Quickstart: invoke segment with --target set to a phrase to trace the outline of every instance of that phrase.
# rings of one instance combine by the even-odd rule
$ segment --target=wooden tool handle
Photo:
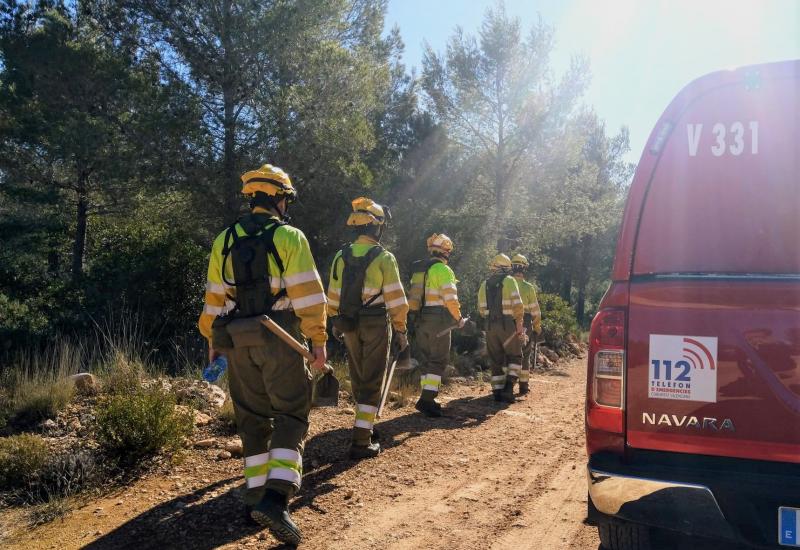
[[[264,315],[261,320],[261,323],[272,332],[293,349],[312,363],[315,359],[314,355],[303,345],[268,316]]]
[[[298,341],[273,320],[266,315],[262,315],[261,323],[267,328],[293,349],[305,358],[312,364],[315,360],[315,356],[302,344]],[[333,367],[327,364],[325,366],[325,373],[333,373]]]

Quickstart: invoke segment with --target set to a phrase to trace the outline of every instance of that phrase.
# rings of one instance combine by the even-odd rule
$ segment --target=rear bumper
[[[665,480],[622,475],[596,469],[589,466],[588,471],[589,496],[597,511],[603,514],[639,524],[693,534],[702,534],[709,537],[736,540],[735,534],[726,520],[711,490],[707,486]]]
[[[704,537],[741,542],[761,547],[777,547],[778,531],[778,506],[800,507],[800,466],[791,464],[646,451],[635,451],[627,459],[611,453],[599,453],[590,457],[588,468],[588,487],[592,505],[589,519],[595,522],[605,517],[613,517],[639,524]]]

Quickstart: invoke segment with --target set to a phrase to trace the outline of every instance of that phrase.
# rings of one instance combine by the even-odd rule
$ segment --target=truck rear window
[[[668,122],[671,130],[653,174],[641,215],[633,264],[633,274],[673,273],[800,274],[800,120],[797,115],[800,92],[800,77],[760,82],[757,74],[748,76],[740,85],[722,87],[705,92],[702,96],[688,99],[678,120]]]

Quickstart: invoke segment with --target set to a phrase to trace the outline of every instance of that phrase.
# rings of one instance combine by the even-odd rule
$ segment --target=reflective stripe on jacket
[[[525,311],[518,284],[516,279],[510,275],[503,278],[502,293],[502,314],[511,316],[516,320],[522,320]],[[490,314],[487,303],[486,288],[486,281],[484,280],[479,287],[478,298],[479,313],[482,317],[486,317]]]
[[[362,293],[362,304],[377,296],[369,305],[371,306],[384,304],[388,312],[395,330],[406,331],[406,322],[409,305],[400,278],[397,262],[393,254],[384,250],[367,266]],[[337,315],[341,294],[343,278],[344,262],[339,251],[334,258],[332,265],[328,288],[328,315],[333,316]],[[355,257],[364,257],[369,250],[379,243],[373,239],[362,235],[352,244],[352,252]]]
[[[275,231],[274,244],[284,265],[284,271],[281,275],[273,257],[268,255],[270,282],[273,295],[285,288],[288,295],[274,304],[273,310],[284,310],[293,309],[295,314],[300,320],[302,333],[312,341],[314,345],[324,345],[327,339],[326,324],[325,295],[321,280],[316,268],[307,239],[301,230],[285,224]],[[235,288],[226,284],[223,279],[235,282],[231,257],[225,263],[225,279],[222,275],[223,251],[227,229],[218,235],[214,241],[209,260],[205,298],[205,306],[200,316],[198,324],[201,334],[210,340],[212,322],[217,316],[232,310],[235,305]],[[238,236],[246,236],[245,230],[237,223],[235,227]]]
[[[537,296],[535,285],[520,277],[514,277],[517,281],[524,307],[524,312],[531,315],[532,319],[532,324],[533,330],[537,333],[541,331],[541,312]]]
[[[409,296],[409,306],[412,311],[417,311],[421,308],[423,279],[425,281],[425,307],[445,306],[456,321],[461,319],[460,305],[457,293],[457,280],[451,268],[445,262],[440,261],[433,264],[428,270],[426,279],[424,271],[412,274]]]

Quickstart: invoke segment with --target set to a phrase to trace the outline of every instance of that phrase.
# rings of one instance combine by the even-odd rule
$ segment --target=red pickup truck
[[[612,550],[651,548],[664,531],[709,538],[752,546],[772,548],[800,547],[800,199],[800,60],[754,66],[710,74],[688,84],[670,104],[651,134],[630,189],[613,265],[612,282],[591,325],[586,407],[586,440],[588,456],[589,520],[598,527],[602,545]]]

